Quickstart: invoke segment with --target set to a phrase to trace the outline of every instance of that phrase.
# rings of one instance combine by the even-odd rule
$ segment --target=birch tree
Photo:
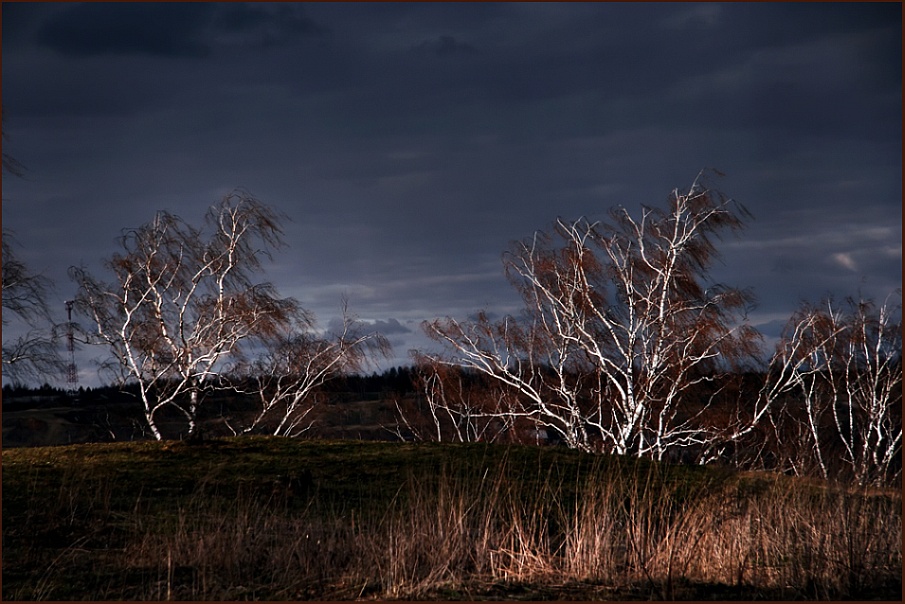
[[[119,380],[137,385],[148,426],[156,439],[163,439],[157,418],[164,409],[174,410],[184,418],[189,435],[196,433],[198,413],[206,393],[217,386],[218,378],[227,359],[240,355],[244,344],[274,336],[308,320],[305,312],[293,298],[281,298],[271,284],[254,282],[264,258],[283,244],[278,214],[249,194],[237,190],[209,209],[204,220],[207,231],[194,227],[173,214],[160,211],[150,223],[125,231],[119,241],[123,251],[112,256],[105,264],[114,277],[109,283],[93,277],[85,268],[71,268],[71,275],[78,286],[76,308],[90,319],[95,339],[109,348]]]
[[[47,300],[53,285],[50,279],[29,269],[17,253],[15,239],[11,231],[4,227],[2,234],[2,283],[0,289],[2,300],[2,323],[5,333],[11,324],[11,316],[16,316],[26,331],[21,335],[4,340],[2,346],[2,366],[4,375],[16,383],[22,383],[28,380],[47,380],[65,375],[67,367],[58,350],[59,328],[53,320]],[[26,168],[10,154],[2,152],[2,170],[5,175],[22,178]],[[5,130],[2,136],[4,143],[8,142]]]
[[[504,258],[506,273],[526,304],[522,316],[493,321],[481,313],[475,321],[463,322],[450,318],[424,323],[426,334],[446,346],[447,356],[436,356],[437,361],[467,367],[493,378],[519,395],[519,407],[498,410],[509,418],[527,418],[555,433],[571,448],[662,458],[672,448],[706,444],[711,435],[700,420],[708,405],[685,399],[687,390],[721,372],[735,369],[756,351],[759,336],[743,319],[753,297],[746,291],[712,283],[708,271],[717,256],[716,243],[723,233],[741,230],[748,215],[741,205],[704,185],[702,173],[687,191],[673,190],[664,209],[643,206],[638,216],[621,207],[611,209],[609,223],[557,220],[551,234],[540,232],[516,245]]]
[[[479,373],[451,364],[439,362],[434,358],[419,353],[415,355],[416,367],[414,379],[416,394],[415,404],[404,408],[396,401],[397,416],[408,432],[415,440],[427,440],[437,442],[529,442],[533,425],[529,422],[516,422],[518,405],[511,390]],[[401,432],[398,428],[395,433],[402,439]]]
[[[245,425],[229,425],[234,434],[266,431],[276,436],[297,436],[310,427],[305,421],[315,407],[320,388],[331,380],[366,369],[378,357],[388,357],[391,347],[386,338],[378,333],[365,331],[363,324],[349,313],[347,300],[343,300],[341,326],[336,332],[319,335],[310,330],[300,330],[290,333],[282,333],[266,342],[265,349],[254,361],[241,364],[233,370],[242,386],[238,390],[256,398],[258,409],[253,418]]]
[[[852,302],[845,337],[838,342],[840,367],[835,376],[833,389],[837,403],[833,409],[834,422],[845,452],[844,458],[857,484],[889,484],[901,478],[902,416],[902,338],[901,303],[893,304],[888,300],[878,307],[870,301]]]
[[[12,234],[4,229],[2,235],[2,323],[5,333],[13,315],[18,318],[26,332],[13,338],[4,339],[2,347],[2,357],[3,373],[15,383],[23,383],[29,380],[45,381],[64,376],[66,372],[66,364],[58,351],[59,330],[52,317],[47,301],[47,297],[52,287],[51,281],[43,275],[32,272],[15,251]]]
[[[841,306],[829,298],[816,305],[803,303],[787,323],[774,355],[760,397],[762,408],[769,408],[781,468],[799,475],[815,474],[823,478],[849,480],[862,485],[892,483],[901,476],[902,423],[901,303],[891,303],[891,296],[879,307],[870,300],[849,300]]]

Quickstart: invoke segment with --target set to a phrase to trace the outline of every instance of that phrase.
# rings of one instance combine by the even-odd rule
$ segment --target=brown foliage
[[[227,358],[241,356],[243,344],[269,338],[307,324],[307,314],[293,298],[281,298],[271,284],[252,281],[260,273],[261,259],[282,243],[278,214],[246,192],[236,191],[208,210],[205,221],[210,236],[168,212],[159,212],[151,222],[125,232],[119,240],[123,251],[112,256],[107,264],[115,279],[109,284],[92,277],[84,268],[72,268],[72,276],[79,286],[77,307],[94,321],[97,339],[109,346],[120,379],[138,383],[148,425],[157,438],[163,438],[155,424],[155,415],[164,407],[171,407],[185,415],[189,433],[193,432],[198,409],[206,388],[212,388]]]
[[[620,207],[611,210],[609,224],[557,220],[552,231],[515,243],[504,259],[507,276],[525,300],[523,316],[491,322],[484,313],[468,324],[449,318],[424,324],[427,335],[447,345],[451,353],[437,362],[464,365],[484,374],[517,394],[518,406],[494,410],[498,417],[528,417],[557,433],[570,447],[662,457],[670,447],[706,443],[709,429],[692,418],[680,419],[678,411],[686,391],[705,379],[743,367],[757,351],[760,335],[743,320],[752,299],[750,292],[710,283],[708,270],[716,255],[716,242],[723,232],[741,230],[748,215],[744,208],[702,184],[701,176],[685,194],[675,190],[664,209],[642,208],[639,218]]]

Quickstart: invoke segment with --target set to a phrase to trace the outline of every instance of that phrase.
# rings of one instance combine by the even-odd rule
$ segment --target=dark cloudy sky
[[[287,214],[287,250],[278,255],[266,276],[316,313],[324,326],[337,317],[343,293],[355,314],[383,330],[397,347],[393,364],[408,363],[407,349],[426,345],[418,323],[439,316],[464,317],[482,307],[498,314],[517,311],[518,299],[502,274],[501,255],[511,241],[548,227],[556,217],[601,219],[612,205],[661,204],[674,187],[687,187],[704,166],[722,170],[719,188],[748,207],[755,219],[740,238],[727,240],[714,278],[732,285],[752,288],[760,301],[750,320],[772,334],[802,298],[861,294],[881,299],[901,285],[902,45],[901,4],[468,3],[362,4],[148,4],[2,3],[2,94],[6,151],[29,168],[24,179],[3,178],[3,226],[16,232],[24,259],[58,284],[52,303],[61,307],[74,290],[65,273],[70,264],[99,265],[123,227],[139,226],[162,208],[196,221],[222,195],[240,186]]]

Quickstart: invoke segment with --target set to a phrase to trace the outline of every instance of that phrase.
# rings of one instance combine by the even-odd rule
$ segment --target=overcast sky
[[[548,228],[556,217],[602,219],[610,206],[661,205],[673,189],[687,187],[705,166],[725,172],[718,188],[748,207],[755,218],[740,237],[727,239],[714,278],[729,285],[753,288],[759,304],[749,318],[770,336],[802,299],[816,300],[828,293],[882,298],[901,285],[902,201],[902,4],[558,3],[304,4],[2,3],[2,86],[5,150],[28,168],[24,179],[3,178],[3,226],[16,234],[24,261],[57,283],[51,302],[64,318],[63,302],[74,294],[66,269],[79,263],[98,268],[123,228],[141,225],[163,209],[197,222],[207,207],[238,186],[285,213],[288,248],[276,256],[265,277],[316,313],[323,326],[338,317],[341,295],[348,294],[351,310],[386,333],[396,348],[389,365],[409,363],[408,349],[426,346],[419,322],[444,315],[464,317],[481,308],[500,314],[516,312],[520,301],[502,273],[501,254],[511,242]],[[91,368],[80,363],[82,383],[91,385]]]

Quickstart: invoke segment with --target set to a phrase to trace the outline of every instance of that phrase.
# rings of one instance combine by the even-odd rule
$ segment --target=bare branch
[[[260,270],[260,259],[281,243],[277,214],[245,192],[233,192],[207,213],[206,224],[214,232],[206,239],[203,231],[166,212],[159,212],[152,221],[143,226],[125,231],[120,239],[122,253],[114,254],[106,263],[115,280],[108,284],[98,280],[82,269],[71,269],[71,275],[80,287],[76,307],[96,325],[95,338],[108,346],[118,363],[122,380],[137,382],[150,429],[157,439],[163,438],[154,419],[159,411],[168,406],[185,415],[189,435],[195,431],[198,411],[208,390],[219,387],[219,378],[228,360],[242,357],[244,347],[270,338],[308,320],[306,312],[291,298],[281,298],[271,284],[252,282]]]
[[[390,351],[389,341],[378,333],[365,332],[361,323],[349,313],[347,300],[343,300],[343,318],[339,332],[319,337],[311,333],[310,329],[299,329],[267,338],[265,350],[254,362],[241,364],[234,370],[239,382],[250,384],[247,388],[258,398],[259,410],[254,419],[240,431],[246,433],[267,428],[273,435],[292,436],[303,432],[298,428],[315,407],[319,389],[332,380],[341,376],[361,372],[377,357],[387,357]]]
[[[664,210],[644,207],[636,218],[623,208],[613,208],[609,224],[557,219],[551,234],[541,233],[517,243],[503,259],[507,275],[526,303],[523,317],[491,322],[483,315],[467,325],[450,318],[423,324],[427,335],[449,348],[450,360],[435,357],[436,362],[465,366],[497,381],[515,394],[520,403],[496,414],[514,419],[527,418],[556,434],[570,447],[662,458],[670,448],[704,444],[713,438],[713,431],[701,424],[702,410],[681,414],[687,391],[700,382],[745,364],[758,348],[759,334],[744,321],[753,296],[748,292],[710,283],[708,270],[716,256],[716,242],[723,232],[741,230],[748,215],[742,206],[703,185],[702,173],[685,194],[675,190]]]
[[[2,325],[10,325],[10,317],[15,315],[29,328],[27,334],[17,337],[13,342],[5,341],[2,348],[3,373],[17,383],[23,383],[28,380],[50,380],[64,376],[66,372],[66,365],[57,348],[58,339],[54,322],[46,300],[52,288],[52,282],[43,275],[32,273],[14,251],[14,237],[8,230],[4,229],[2,235]]]

